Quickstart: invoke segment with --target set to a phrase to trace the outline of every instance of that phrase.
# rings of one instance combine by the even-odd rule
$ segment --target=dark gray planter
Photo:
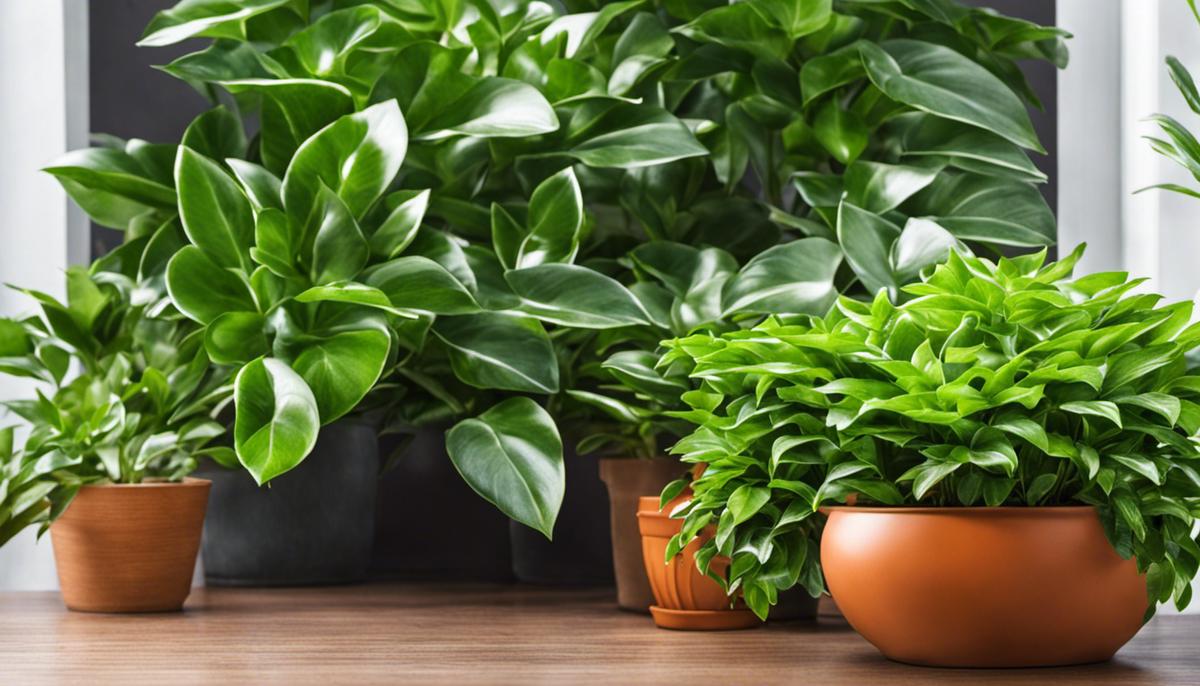
[[[595,458],[576,456],[573,442],[564,441],[566,468],[566,493],[556,522],[553,541],[547,540],[541,533],[516,522],[511,522],[510,535],[512,542],[513,572],[519,581],[533,584],[563,586],[610,586],[614,584],[609,501],[606,489],[599,477]]]
[[[507,517],[473,491],[458,474],[445,450],[444,434],[448,426],[418,428],[410,445],[394,466],[380,477],[371,577],[386,579],[473,581],[480,582],[512,582],[513,576]],[[380,438],[380,454],[386,459],[401,441],[395,435]]]
[[[208,465],[198,475],[213,480],[202,542],[202,558],[207,584],[217,586],[292,586],[348,583],[365,580],[371,559],[379,462],[377,437],[373,425],[341,420],[322,428],[314,451],[298,467],[260,489],[246,472]]]

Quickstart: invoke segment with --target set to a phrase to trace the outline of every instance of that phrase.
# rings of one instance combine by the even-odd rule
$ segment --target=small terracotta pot
[[[179,610],[189,595],[211,483],[207,480],[188,478],[181,482],[147,482],[139,484],[111,484],[84,486],[50,530],[62,596],[68,609],[91,612],[153,612]]]
[[[695,566],[695,554],[713,532],[707,531],[683,549],[681,553],[664,563],[667,546],[670,538],[681,530],[682,520],[669,518],[669,513],[679,502],[669,503],[665,511],[659,511],[659,497],[641,497],[639,501],[638,518],[645,568],[656,603],[649,608],[656,625],[661,628],[687,630],[726,630],[751,628],[761,625],[760,620],[749,610],[742,607],[734,607],[721,585],[700,572]],[[727,568],[728,560],[716,557],[711,563],[714,569],[722,571]]]
[[[604,458],[599,460],[599,473],[607,488],[609,498],[613,557],[618,606],[622,609],[645,613],[654,600],[647,577],[638,525],[639,498],[646,496],[657,496],[667,484],[685,474],[684,466],[675,459]]]
[[[827,585],[849,623],[888,658],[907,663],[953,667],[1027,667],[1078,664],[1107,660],[1139,630],[1147,604],[1147,587],[1133,560],[1122,560],[1107,541],[1094,507],[926,508],[830,507],[822,538],[821,557]]]

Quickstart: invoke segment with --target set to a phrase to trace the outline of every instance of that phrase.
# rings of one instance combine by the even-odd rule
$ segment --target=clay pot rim
[[[85,484],[82,488],[123,489],[156,488],[193,488],[210,486],[212,482],[207,479],[187,476],[180,481],[169,481],[161,479],[149,479],[136,483],[97,482],[97,483]]]
[[[1042,516],[1070,516],[1096,512],[1097,507],[1089,505],[1011,506],[864,506],[835,505],[820,507],[821,513],[842,512],[898,515],[913,514],[938,514],[958,516],[999,517],[1030,514]]]

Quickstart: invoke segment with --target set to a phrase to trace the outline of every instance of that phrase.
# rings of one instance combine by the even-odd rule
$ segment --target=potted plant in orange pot
[[[231,448],[205,446],[226,431],[213,417],[230,394],[227,369],[211,364],[195,327],[179,317],[147,316],[156,303],[134,287],[133,275],[103,270],[121,266],[120,255],[93,266],[93,273],[75,267],[68,272],[65,304],[43,293],[29,292],[39,303],[42,315],[21,320],[0,319],[0,372],[35,379],[52,389],[27,400],[8,401],[4,406],[31,425],[27,438],[17,446],[12,426],[0,432],[0,544],[31,524],[50,530],[64,603],[73,611],[132,612],[179,610],[189,593],[208,499],[209,481],[187,477],[202,456],[236,464]]]
[[[870,304],[843,298],[827,317],[772,318],[750,331],[675,340],[667,357],[691,359],[704,386],[687,417],[700,427],[677,446],[686,460],[710,463],[695,490],[676,549],[711,521],[717,532],[696,557],[731,556],[730,571],[718,577],[763,616],[779,590],[801,582],[816,594],[824,579],[850,623],[889,658],[919,664],[978,667],[1055,665],[1105,660],[1134,635],[1159,601],[1187,606],[1200,551],[1192,532],[1200,479],[1193,464],[1200,452],[1192,437],[1200,427],[1200,377],[1190,373],[1185,355],[1200,343],[1200,326],[1189,325],[1192,303],[1155,307],[1160,296],[1130,293],[1141,282],[1116,272],[1069,278],[1082,250],[1057,263],[1044,264],[1044,253],[993,262],[956,252],[919,282],[903,289],[906,301],[896,305],[883,292]],[[854,507],[840,506],[854,493]]]

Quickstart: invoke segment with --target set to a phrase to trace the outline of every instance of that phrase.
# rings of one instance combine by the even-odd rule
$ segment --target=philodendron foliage
[[[181,479],[194,469],[198,458],[207,456],[226,464],[237,464],[231,448],[207,445],[226,431],[214,418],[230,396],[229,369],[210,363],[198,328],[177,315],[149,317],[147,302],[138,303],[138,287],[126,274],[103,270],[116,264],[112,260],[96,264],[90,273],[78,267],[68,270],[65,304],[42,292],[24,291],[38,302],[41,314],[23,320],[0,319],[0,373],[41,382],[47,390],[36,389],[33,399],[8,401],[3,405],[31,426],[23,445],[14,442],[13,427],[0,429],[0,545],[30,524],[42,524],[42,530],[63,511],[80,486],[94,482],[138,483],[147,478]]]
[[[823,587],[816,544],[823,518],[818,509],[856,494],[858,504],[958,506],[1095,505],[1113,547],[1147,573],[1150,607],[1173,598],[1180,609],[1188,604],[1200,554],[1192,529],[1200,509],[1200,449],[1192,437],[1200,430],[1200,377],[1189,371],[1184,354],[1200,345],[1200,324],[1188,325],[1194,308],[1189,301],[1158,307],[1159,295],[1133,293],[1140,281],[1115,271],[1070,279],[1081,249],[1059,263],[1043,264],[1045,252],[993,262],[957,253],[920,282],[903,288],[908,301],[896,305],[883,291],[870,304],[843,297],[827,316],[771,318],[751,330],[673,340],[662,365],[686,364],[702,387],[684,396],[692,410],[680,414],[697,428],[674,448],[685,461],[709,465],[696,481],[682,531],[669,550],[677,551],[707,524],[717,525],[697,560],[703,569],[716,554],[733,559],[727,578],[717,577],[764,617],[780,591],[800,582],[815,596]],[[663,498],[674,497],[686,482],[669,486]]]
[[[895,287],[962,241],[1040,246],[1052,240],[1051,215],[1033,184],[1042,179],[1023,150],[1040,150],[1025,110],[1032,98],[1013,60],[1028,57],[1064,62],[1061,32],[940,0],[886,2],[611,2],[271,0],[187,0],[155,17],[140,44],[154,47],[205,36],[212,45],[161,67],[223,104],[195,121],[179,147],[107,140],[103,147],[76,153],[51,169],[97,222],[125,229],[131,240],[178,251],[166,276],[173,303],[205,327],[212,357],[238,366],[235,436],[239,459],[262,482],[295,466],[311,448],[319,424],[381,402],[404,425],[461,419],[446,437],[451,459],[473,488],[515,518],[550,534],[564,488],[561,442],[552,416],[581,419],[590,431],[604,410],[634,425],[608,433],[646,453],[655,449],[655,411],[606,398],[609,369],[644,374],[658,339],[747,313],[825,311],[839,293]],[[673,382],[648,378],[665,409]],[[247,139],[243,121],[257,122],[258,132]]]

